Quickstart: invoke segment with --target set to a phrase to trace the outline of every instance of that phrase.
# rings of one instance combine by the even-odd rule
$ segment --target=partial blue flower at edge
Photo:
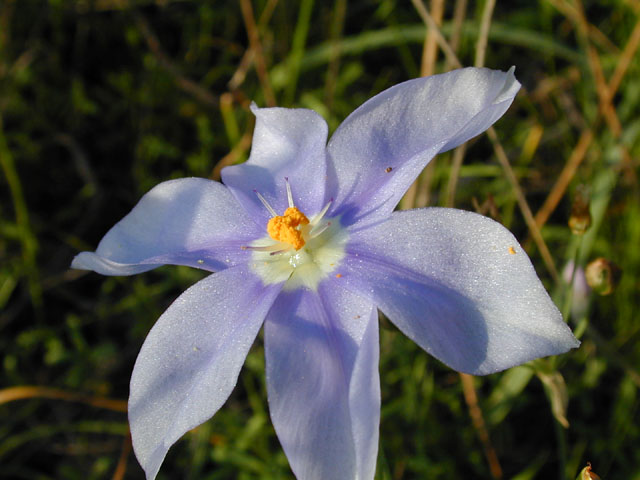
[[[161,183],[144,196],[136,207],[104,236],[95,253],[81,252],[71,266],[108,275],[131,275],[165,264],[187,265],[215,272],[188,289],[169,307],[149,333],[137,359],[131,381],[129,414],[134,450],[149,479],[154,479],[170,446],[186,432],[210,418],[229,397],[249,349],[263,324],[269,408],[274,427],[295,475],[302,480],[373,479],[377,453],[380,404],[377,309],[381,311],[422,348],[456,370],[473,374],[489,374],[539,357],[562,353],[579,345],[540,282],[526,254],[506,228],[483,216],[452,209],[431,208],[393,212],[400,198],[433,156],[456,146],[484,131],[507,111],[520,86],[512,73],[469,68],[398,84],[376,96],[354,111],[328,141],[325,121],[311,110],[251,107],[257,118],[250,160],[223,170],[223,184],[193,177]],[[280,266],[260,270],[261,260],[285,254],[260,254],[245,247],[259,244],[271,215],[255,192],[259,192],[279,216],[288,206],[287,177],[295,206],[311,218],[329,205],[308,258],[284,281]],[[323,269],[312,269],[315,258]]]

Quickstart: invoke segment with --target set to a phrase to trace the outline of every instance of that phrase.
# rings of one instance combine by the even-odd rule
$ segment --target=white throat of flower
[[[255,192],[271,216],[266,228],[268,235],[253,242],[244,248],[252,251],[252,257],[249,264],[253,272],[259,276],[265,285],[285,282],[283,290],[293,290],[299,288],[307,288],[315,291],[319,283],[333,273],[338,279],[342,276],[337,270],[341,261],[345,255],[345,247],[348,236],[346,230],[341,227],[339,218],[326,219],[325,215],[333,201],[328,202],[322,210],[309,219],[294,204],[291,188],[287,178],[285,178],[289,208],[287,208],[283,215],[279,215],[259,192]]]

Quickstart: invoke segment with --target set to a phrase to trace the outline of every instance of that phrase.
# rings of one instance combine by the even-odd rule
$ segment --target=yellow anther
[[[305,225],[309,224],[309,221],[305,214],[300,211],[297,207],[288,207],[284,213],[284,217],[291,218],[292,226],[296,227],[300,225]]]
[[[305,243],[302,233],[298,228],[301,225],[305,225],[309,224],[308,218],[296,207],[290,207],[285,210],[284,215],[272,217],[267,224],[267,232],[272,239],[291,245],[297,250],[303,247]]]

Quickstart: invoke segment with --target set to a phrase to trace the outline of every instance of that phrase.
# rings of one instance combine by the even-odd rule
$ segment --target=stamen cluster
[[[266,226],[267,235],[242,249],[254,251],[251,265],[254,272],[267,284],[286,282],[284,289],[289,290],[303,286],[314,291],[320,282],[336,269],[344,256],[344,249],[347,239],[346,231],[339,226],[339,219],[323,220],[333,201],[329,201],[321,211],[309,218],[295,206],[291,189],[287,178],[285,178],[288,201],[288,208],[280,216],[259,192],[254,191],[262,203],[272,215]]]
[[[305,242],[303,234],[298,227],[302,225],[309,225],[309,220],[296,206],[291,206],[285,210],[284,215],[272,217],[267,224],[267,232],[272,239],[289,244],[297,251],[304,246]]]

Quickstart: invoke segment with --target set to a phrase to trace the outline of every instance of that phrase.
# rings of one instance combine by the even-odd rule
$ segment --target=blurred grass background
[[[447,1],[301,0],[1,0],[0,11],[0,477],[11,479],[140,479],[144,476],[131,451],[126,415],[129,377],[138,351],[149,328],[180,292],[203,276],[201,271],[169,266],[135,277],[108,278],[67,269],[75,252],[94,249],[103,234],[155,184],[175,177],[200,176],[218,179],[221,167],[248,158],[253,124],[248,104],[313,108],[325,117],[332,130],[359,104],[390,85],[415,77],[473,64],[506,70],[513,64],[524,89],[494,131],[434,160],[402,202],[402,207],[440,205],[480,211],[503,222],[526,247],[541,278],[583,342],[579,350],[482,378],[460,376],[432,359],[382,318],[381,343],[382,416],[377,479],[573,479],[589,460],[602,479],[640,479],[640,317],[640,191],[638,183],[640,144],[640,1],[634,0]],[[172,448],[159,474],[160,479],[284,479],[293,478],[268,418],[261,340],[256,341],[233,395],[215,418],[190,433]],[[606,297],[568,287],[580,283],[582,270],[562,276],[565,265],[573,260],[580,268],[601,256],[623,268],[618,286]],[[567,224],[575,203],[588,205],[593,220],[585,235],[573,235]],[[574,208],[574,222],[586,217]]]

